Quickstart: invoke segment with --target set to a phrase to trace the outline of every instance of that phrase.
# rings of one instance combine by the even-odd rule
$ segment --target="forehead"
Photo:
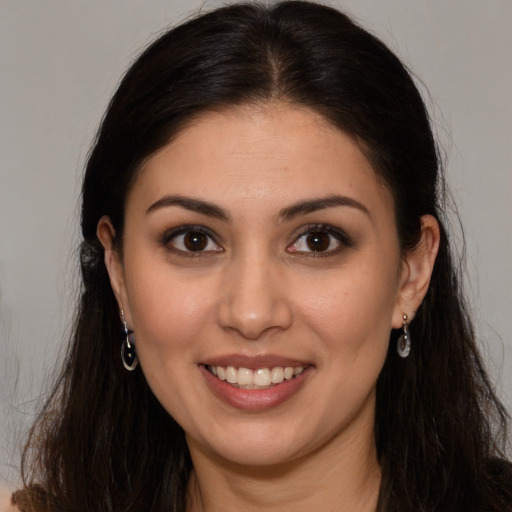
[[[381,203],[381,207],[392,208],[391,195],[379,178],[357,142],[351,137],[336,128],[322,116],[307,107],[279,103],[255,107],[245,106],[203,113],[185,126],[170,142],[147,159],[140,171],[129,196],[144,196],[151,200],[168,193],[190,195],[223,203],[242,198],[252,207],[265,207],[277,202],[283,203],[309,197],[320,197],[335,193],[341,193],[368,201]]]

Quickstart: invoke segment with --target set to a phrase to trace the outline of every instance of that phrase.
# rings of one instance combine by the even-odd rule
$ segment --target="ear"
[[[115,246],[114,240],[116,234],[112,222],[108,216],[103,216],[99,221],[97,227],[97,236],[101,243],[104,249],[104,260],[109,276],[110,282],[120,310],[124,310],[128,322],[129,312],[127,310],[128,305],[124,275],[124,270],[121,257],[118,250]]]
[[[429,285],[440,242],[440,231],[438,221],[431,215],[425,215],[421,217],[421,237],[419,243],[405,255],[402,265],[398,295],[392,321],[392,326],[397,329],[402,327],[403,323],[403,319],[402,315],[406,314],[411,321],[426,295]]]

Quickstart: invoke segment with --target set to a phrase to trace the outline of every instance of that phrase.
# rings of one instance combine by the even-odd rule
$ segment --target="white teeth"
[[[237,370],[233,367],[227,367],[226,370],[225,374],[226,380],[227,382],[233,384],[237,383],[238,374]]]
[[[289,380],[293,378],[294,372],[294,368],[292,367],[286,367],[284,370],[284,378],[287,380]]]
[[[266,368],[262,369],[259,369],[254,372],[253,379],[253,384],[257,386],[269,386],[271,383],[270,370]]]
[[[284,380],[284,369],[281,367],[276,367],[271,370],[271,382],[275,384],[280,383]]]
[[[245,368],[239,368],[238,373],[237,379],[237,383],[240,385],[249,385],[253,384],[253,374],[252,370]]]
[[[225,380],[229,383],[245,389],[250,389],[267,388],[274,384],[279,384],[286,380],[290,380],[304,372],[304,366],[292,367],[285,367],[261,368],[256,370],[252,370],[247,368],[237,368],[230,366],[226,368],[221,366],[209,366],[210,372],[221,380]]]

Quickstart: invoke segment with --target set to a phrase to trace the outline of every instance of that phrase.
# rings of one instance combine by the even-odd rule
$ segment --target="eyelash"
[[[353,244],[350,238],[344,231],[327,224],[312,224],[303,227],[295,237],[293,243],[287,246],[286,251],[291,254],[303,256],[310,255],[317,257],[325,257],[335,255],[347,247],[351,247]],[[186,225],[178,227],[166,232],[161,239],[161,244],[170,251],[181,256],[190,257],[198,257],[225,251],[217,242],[215,235],[208,229],[203,226],[197,225]],[[292,247],[298,245],[301,239],[312,234],[317,234],[328,235],[331,239],[329,242],[329,247],[332,243],[333,239],[337,242],[337,247],[320,251],[311,250],[307,251],[301,250],[293,250]],[[183,248],[179,248],[175,246],[177,237],[198,233],[207,237],[205,248],[196,251]],[[211,242],[219,248],[215,249],[206,249]]]
[[[170,251],[181,256],[190,257],[198,257],[215,252],[222,252],[223,250],[216,241],[214,234],[205,227],[197,225],[184,225],[166,232],[161,239],[161,244],[167,248]],[[205,236],[209,239],[206,241],[207,245],[213,242],[219,249],[200,250],[196,251],[178,248],[174,246],[172,242],[175,242],[178,237],[187,235],[188,234],[197,233]]]
[[[342,251],[345,248],[354,246],[350,237],[344,231],[327,224],[312,224],[301,228],[301,231],[296,235],[295,240],[291,245],[286,248],[288,253],[302,255],[311,255],[315,257],[326,257],[335,255]],[[329,242],[329,247],[332,243],[332,239],[336,240],[338,245],[335,248],[322,251],[309,250],[311,251],[297,251],[289,249],[293,246],[298,244],[301,239],[312,234],[318,234],[327,235],[332,238]]]

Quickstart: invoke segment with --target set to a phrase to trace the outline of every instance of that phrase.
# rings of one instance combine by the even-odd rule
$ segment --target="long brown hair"
[[[410,328],[415,348],[406,360],[396,356],[396,332],[391,332],[388,356],[377,383],[375,434],[382,475],[379,511],[418,512],[466,510],[512,511],[512,471],[504,460],[508,416],[493,391],[483,367],[444,226],[444,186],[441,164],[424,103],[408,71],[386,46],[337,10],[307,2],[283,2],[268,7],[257,3],[233,5],[204,14],[166,33],[147,48],[125,75],[106,112],[88,160],[83,186],[81,265],[83,283],[77,317],[65,365],[31,433],[23,458],[24,489],[14,495],[22,511],[185,511],[185,490],[192,465],[182,429],[153,396],[140,369],[130,374],[123,369],[119,355],[122,334],[118,310],[103,261],[103,249],[95,234],[99,218],[108,215],[120,237],[117,241],[121,252],[125,199],[142,161],[169,141],[193,116],[210,109],[246,103],[261,103],[276,99],[310,107],[343,131],[359,139],[376,172],[393,193],[400,241],[404,252],[418,244],[421,215],[434,215],[441,224],[441,244],[429,291]]]

